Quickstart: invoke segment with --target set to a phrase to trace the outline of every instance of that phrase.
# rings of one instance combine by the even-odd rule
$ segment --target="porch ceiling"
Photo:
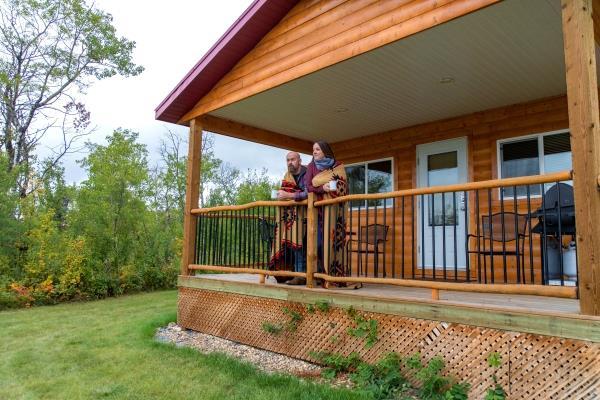
[[[560,0],[508,0],[356,57],[270,90],[214,111],[210,115],[303,139],[314,140],[321,138],[335,142],[427,122],[565,93],[566,88]],[[440,83],[445,78],[451,78],[451,83]]]

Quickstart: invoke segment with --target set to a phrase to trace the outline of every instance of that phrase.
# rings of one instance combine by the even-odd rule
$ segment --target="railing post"
[[[596,181],[600,171],[600,130],[597,75],[596,66],[594,27],[595,23],[593,16],[600,14],[600,0],[562,0],[562,20],[566,73],[569,125],[571,138],[577,241],[577,249],[579,264],[579,281],[580,309],[582,314],[600,315],[600,224],[600,193]]]
[[[181,275],[185,276],[189,274],[189,265],[193,263],[195,252],[195,240],[197,219],[191,214],[191,210],[198,207],[200,187],[201,158],[202,127],[199,118],[190,121],[187,167],[186,186],[186,193],[184,215],[183,240],[182,256]]]
[[[314,206],[315,198],[315,193],[308,193],[307,206],[307,247],[306,252],[307,256],[306,269],[306,277],[307,281],[306,286],[310,288],[314,287],[314,282],[313,275],[317,270],[317,229],[318,221],[317,210]]]

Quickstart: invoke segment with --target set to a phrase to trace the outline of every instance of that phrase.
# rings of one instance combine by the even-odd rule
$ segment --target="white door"
[[[417,200],[418,240],[417,258],[419,267],[431,268],[435,266],[436,276],[440,276],[437,271],[443,272],[444,264],[447,270],[451,272],[455,268],[463,270],[466,264],[465,238],[466,230],[466,199],[463,192],[441,194],[441,193],[418,196]],[[467,137],[430,143],[417,146],[417,187],[424,187],[457,184],[467,182]]]

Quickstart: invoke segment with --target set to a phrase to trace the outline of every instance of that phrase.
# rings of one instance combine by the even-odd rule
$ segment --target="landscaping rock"
[[[214,336],[197,332],[191,330],[183,329],[175,323],[169,323],[167,327],[158,328],[156,335],[156,340],[166,343],[171,343],[179,347],[190,347],[196,349],[205,354],[217,352],[226,354],[251,363],[255,365],[261,370],[268,373],[283,373],[292,374],[304,378],[315,378],[320,376],[321,367],[315,364],[268,351],[259,349]],[[339,383],[334,382],[334,386],[347,386],[347,382]]]

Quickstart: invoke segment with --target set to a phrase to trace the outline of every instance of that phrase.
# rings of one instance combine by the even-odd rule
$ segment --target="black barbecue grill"
[[[574,197],[572,186],[564,183],[558,183],[554,185],[543,194],[541,207],[532,213],[532,217],[537,218],[538,222],[532,229],[532,233],[539,234],[541,238],[540,242],[543,266],[543,274],[542,278],[543,282],[547,284],[550,279],[560,279],[563,284],[563,273],[564,269],[562,257],[563,251],[563,235],[571,235],[573,241],[576,231],[575,220]],[[549,253],[548,249],[549,243],[555,243],[558,250],[558,260],[554,263],[549,263]]]

